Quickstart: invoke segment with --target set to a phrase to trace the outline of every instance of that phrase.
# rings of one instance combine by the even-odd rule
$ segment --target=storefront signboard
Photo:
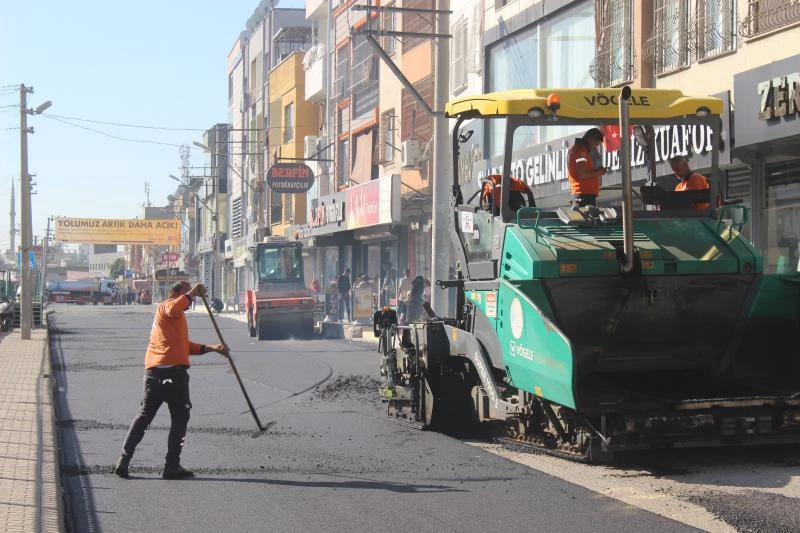
[[[737,148],[773,141],[800,134],[800,68],[800,54],[792,57],[767,64],[760,67],[739,73],[734,75],[734,93],[736,101],[735,139]]]
[[[325,313],[327,321],[339,321],[339,300],[338,293],[335,287],[329,287],[325,292]]]
[[[357,322],[369,321],[372,319],[373,311],[372,289],[367,285],[366,287],[357,287],[353,289],[353,296],[354,318]]]
[[[181,221],[177,219],[103,219],[60,217],[55,219],[55,241],[61,243],[149,245],[180,246],[181,242]]]
[[[347,229],[355,229],[382,224],[395,224],[400,223],[400,204],[399,200],[400,192],[400,182],[399,175],[394,174],[352,187],[346,190],[346,223]]]
[[[247,261],[248,257],[248,245],[247,238],[243,238],[234,240],[233,251],[233,266],[236,268],[240,268],[244,267]]]
[[[574,135],[515,151],[512,160],[512,174],[528,183],[534,190],[541,189],[538,194],[546,196],[561,193],[569,188],[567,180],[567,155],[576,138],[582,134],[582,130]],[[667,160],[676,155],[688,155],[692,169],[702,170],[711,167],[711,152],[713,145],[712,131],[709,126],[695,125],[656,126],[654,141],[657,177],[673,174]],[[722,130],[719,165],[730,164],[729,128],[729,92],[712,95],[723,100]],[[603,177],[603,185],[619,183],[621,178],[620,149],[608,150],[604,145],[601,149],[604,166],[610,171]],[[646,180],[645,151],[631,135],[632,176],[634,180]],[[502,157],[493,159],[481,169],[479,162],[470,161],[476,181],[471,185],[476,188],[487,175],[502,173]],[[612,134],[613,129],[607,129],[607,138]]]
[[[271,190],[276,193],[303,193],[309,190],[313,184],[315,178],[311,169],[306,165],[302,163],[276,163],[271,166],[267,172],[266,181]]]
[[[328,234],[346,229],[346,192],[342,191],[331,195],[325,195],[311,201],[311,205],[308,216],[308,223],[299,229],[301,237],[305,237],[324,234]]]

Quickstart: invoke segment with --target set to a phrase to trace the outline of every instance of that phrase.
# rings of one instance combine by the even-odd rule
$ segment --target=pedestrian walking
[[[162,474],[163,479],[178,479],[192,476],[194,474],[180,465],[180,458],[189,419],[191,406],[189,391],[189,356],[204,354],[211,351],[227,356],[230,351],[225,344],[203,345],[190,341],[185,313],[196,296],[205,296],[206,290],[202,284],[191,285],[185,281],[180,281],[172,287],[168,298],[157,307],[145,359],[144,391],[139,412],[132,422],[123,446],[122,453],[114,468],[114,473],[121,477],[128,477],[129,464],[136,448],[161,405],[166,402],[170,411],[171,425],[168,437],[168,449]]]
[[[408,302],[410,294],[412,280],[411,275],[411,270],[407,267],[404,271],[403,276],[398,283],[396,296],[397,302],[397,313],[401,323],[404,321],[407,310]]]
[[[352,290],[352,284],[350,276],[351,271],[350,268],[346,268],[343,273],[343,274],[338,277],[337,284],[339,299],[339,318],[342,322],[344,315],[344,311],[346,307],[347,313],[348,321],[352,321],[351,306],[351,302],[350,302]]]

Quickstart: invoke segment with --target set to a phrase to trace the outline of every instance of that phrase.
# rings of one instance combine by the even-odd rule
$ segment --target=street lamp
[[[31,179],[28,168],[28,148],[27,137],[28,133],[33,133],[33,129],[27,127],[27,115],[39,115],[53,104],[49,100],[31,110],[27,106],[27,95],[34,92],[32,87],[27,87],[22,83],[19,88],[20,92],[20,186],[21,222],[21,245],[20,256],[21,306],[20,327],[21,339],[30,341],[33,322],[33,282],[30,271],[30,255],[32,248],[31,184]]]

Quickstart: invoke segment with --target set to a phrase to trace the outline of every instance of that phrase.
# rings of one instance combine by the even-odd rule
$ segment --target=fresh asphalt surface
[[[434,531],[438,532],[551,531],[692,531],[687,526],[593,492],[438,433],[418,431],[386,421],[376,394],[378,358],[372,345],[341,340],[259,341],[249,338],[243,323],[221,316],[216,317],[261,422],[276,421],[276,425],[259,439],[249,437],[256,425],[226,360],[214,353],[193,357],[190,383],[193,408],[181,464],[197,473],[193,480],[169,481],[160,478],[169,424],[169,411],[164,405],[136,451],[129,480],[110,473],[142,395],[143,358],[154,311],[150,306],[82,306],[55,304],[51,335],[53,373],[57,383],[57,412],[68,531],[77,532],[266,531],[285,532]],[[188,315],[191,340],[209,344],[217,342],[209,317],[197,312]]]

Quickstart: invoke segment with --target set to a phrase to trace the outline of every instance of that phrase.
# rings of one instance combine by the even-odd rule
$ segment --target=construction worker
[[[189,341],[187,321],[184,314],[196,296],[205,296],[206,290],[202,284],[191,285],[186,281],[180,281],[173,286],[167,299],[160,304],[156,311],[145,359],[144,393],[139,412],[132,422],[123,446],[123,450],[113,472],[120,477],[128,477],[129,464],[136,448],[161,405],[166,402],[170,411],[171,425],[168,437],[168,449],[162,475],[163,479],[179,479],[193,476],[193,472],[182,467],[179,461],[188,423],[191,406],[189,394],[189,356],[204,354],[211,351],[228,356],[229,350],[225,343],[207,346]]]
[[[571,198],[574,207],[583,207],[589,205],[595,206],[600,187],[600,177],[606,173],[606,169],[601,164],[595,163],[596,157],[592,154],[599,154],[599,147],[603,141],[603,133],[597,128],[590,128],[582,137],[576,138],[574,144],[568,152],[567,161],[568,180],[570,185],[572,197]]]
[[[502,195],[502,190],[501,183],[503,178],[499,175],[494,174],[486,177],[483,184],[480,199],[480,204],[482,209],[488,211],[493,211],[495,215],[499,215],[499,202],[494,202],[494,196],[496,193],[498,200]],[[510,185],[509,204],[512,211],[516,212],[522,207],[534,207],[535,203],[532,192],[526,182],[512,176],[510,179]]]
[[[682,155],[672,157],[669,161],[672,169],[679,181],[674,190],[677,192],[700,190],[709,190],[710,187],[708,178],[697,172],[692,171],[689,165],[688,158]],[[693,203],[693,209],[700,210],[707,209],[711,204],[706,201],[699,201]]]

